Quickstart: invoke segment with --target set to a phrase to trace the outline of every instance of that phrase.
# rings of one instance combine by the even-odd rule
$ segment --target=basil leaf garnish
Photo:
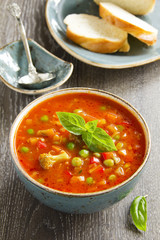
[[[85,128],[85,120],[80,116],[74,113],[62,112],[57,112],[57,115],[63,127],[67,130],[75,135],[81,135],[83,131],[87,130]]]
[[[75,135],[82,135],[82,138],[85,143],[91,151],[98,152],[106,152],[106,151],[110,152],[115,151],[117,150],[111,137],[102,129],[97,127],[98,121],[99,120],[90,121],[86,123],[85,124],[85,120],[80,116],[78,114],[65,112],[57,112],[57,115],[60,121],[64,128],[70,132]]]
[[[92,140],[93,142],[92,137],[93,139],[93,134],[87,131],[82,133],[82,138],[83,140],[90,150],[91,150],[90,146],[92,145]]]
[[[97,126],[98,122],[98,120],[93,120],[95,121],[90,121],[85,124],[85,128],[90,132],[93,133],[95,130]]]
[[[88,142],[89,142],[88,140],[89,136],[88,135],[89,133],[88,132],[82,133],[82,138],[85,143],[89,148],[91,151],[96,152],[104,152],[109,151],[107,152],[115,151],[117,150],[111,137],[102,129],[97,127],[93,133],[92,134],[92,140],[91,140],[89,145]]]
[[[147,205],[146,198],[143,196],[139,196],[135,198],[132,203],[130,209],[130,213],[132,217],[133,221],[135,225],[139,230],[146,231],[147,223]]]

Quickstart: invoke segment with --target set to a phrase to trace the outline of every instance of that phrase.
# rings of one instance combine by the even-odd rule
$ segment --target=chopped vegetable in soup
[[[143,162],[145,151],[145,140],[142,128],[139,123],[131,113],[119,104],[104,97],[92,94],[78,93],[71,93],[58,96],[49,99],[44,102],[39,104],[32,109],[22,121],[16,133],[16,147],[18,158],[22,166],[31,177],[40,183],[48,187],[65,192],[82,193],[94,192],[104,190],[115,186],[129,178],[139,167]],[[68,117],[73,119],[69,122],[64,122],[63,116]]]

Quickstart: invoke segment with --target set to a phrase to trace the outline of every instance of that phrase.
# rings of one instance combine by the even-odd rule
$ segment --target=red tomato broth
[[[36,180],[48,187],[65,192],[80,193],[94,192],[104,190],[113,187],[129,178],[139,167],[143,162],[145,151],[145,139],[141,125],[131,113],[121,105],[111,100],[101,96],[91,94],[79,93],[72,93],[54,97],[43,102],[34,107],[21,122],[16,134],[16,146],[18,158],[22,166],[29,175]],[[103,164],[104,159],[102,155],[98,159],[100,160],[92,163],[91,158],[94,157],[93,152],[89,151],[89,156],[83,160],[83,165],[79,167],[72,166],[71,161],[73,157],[79,157],[79,151],[84,148],[84,143],[81,139],[81,137],[75,137],[62,127],[55,112],[72,112],[76,109],[82,109],[82,112],[78,113],[80,115],[84,118],[86,122],[98,119],[98,126],[104,129],[110,136],[114,135],[112,127],[117,128],[118,125],[123,126],[124,130],[116,130],[120,138],[121,139],[115,140],[115,146],[118,143],[123,143],[123,148],[111,154],[110,160],[114,157],[120,158],[119,162],[111,167],[108,167]],[[46,170],[42,168],[39,162],[39,154],[51,152],[52,155],[58,155],[63,149],[70,157],[70,159],[66,161],[54,164],[50,169]],[[53,129],[54,135],[49,137],[43,136],[37,136],[39,130],[45,130],[47,129]],[[75,142],[75,150],[70,150],[66,147],[68,142]],[[41,116],[48,115],[49,120],[45,122],[41,121]],[[29,151],[24,153],[20,150],[22,146],[28,147]],[[93,183],[89,184],[85,181],[89,177],[93,177]],[[27,129],[33,129],[35,134],[28,134]],[[29,138],[35,138],[36,140],[32,145],[30,142]],[[110,180],[111,175],[115,175],[115,179]],[[39,144],[40,141],[44,144]],[[126,154],[123,153],[125,149]],[[39,147],[42,145],[45,147]]]

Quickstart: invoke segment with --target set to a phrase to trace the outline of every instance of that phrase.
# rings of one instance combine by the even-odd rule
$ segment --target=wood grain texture
[[[15,92],[6,87],[1,81],[0,84],[0,182],[0,239],[3,240],[108,240],[143,240],[160,240],[160,234],[160,160],[159,153],[160,125],[160,61],[136,68],[119,70],[110,70],[89,66],[77,60],[65,52],[52,38],[47,28],[44,15],[45,0],[16,0],[22,9],[22,17],[24,21],[28,37],[32,38],[54,54],[63,59],[74,63],[74,72],[70,79],[61,88],[80,86],[87,87],[94,87],[107,90],[124,98],[134,105],[142,114],[149,125],[152,137],[152,150],[148,164],[144,173],[136,187],[129,196],[110,208],[98,213],[83,215],[74,215],[58,212],[43,205],[30,195],[18,178],[11,160],[8,137],[11,125],[18,113],[30,102],[37,97],[24,95]],[[146,233],[139,233],[131,223],[128,214],[130,204],[135,196],[148,194],[148,227]],[[7,4],[14,1],[4,0],[0,0],[0,47],[12,41],[20,38],[16,26],[16,22],[9,15],[6,9]]]

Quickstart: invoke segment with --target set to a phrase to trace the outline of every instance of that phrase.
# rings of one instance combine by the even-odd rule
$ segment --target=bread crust
[[[128,6],[126,5],[127,6],[122,6],[122,5],[118,3],[118,0],[117,1],[117,3],[116,2],[113,4],[116,4],[119,6],[123,8],[124,7],[124,9],[135,15],[145,15],[152,11],[154,8],[155,4],[155,0],[150,0],[150,3],[147,7],[144,3],[141,9],[138,8],[138,7],[135,9],[134,9],[129,0],[127,2]],[[102,0],[94,0],[95,3],[99,5],[101,1]],[[102,2],[111,2],[112,4],[112,1],[107,0],[105,1]],[[135,0],[135,4],[137,1],[138,0]]]
[[[125,38],[121,41],[117,41],[113,42],[103,38],[90,38],[83,36],[81,36],[71,31],[67,25],[67,29],[66,34],[69,39],[76,43],[84,48],[85,48],[91,51],[99,53],[112,53],[116,52],[120,49],[123,49],[120,51],[124,52],[128,52],[130,48],[126,38]]]
[[[155,31],[146,31],[146,30],[131,23],[124,20],[123,19],[113,15],[112,12],[111,12],[103,6],[103,3],[100,3],[99,8],[99,15],[108,22],[109,22],[115,26],[116,26],[127,32],[137,38],[141,41],[145,43],[149,46],[153,45],[157,40],[157,32],[156,28]]]

